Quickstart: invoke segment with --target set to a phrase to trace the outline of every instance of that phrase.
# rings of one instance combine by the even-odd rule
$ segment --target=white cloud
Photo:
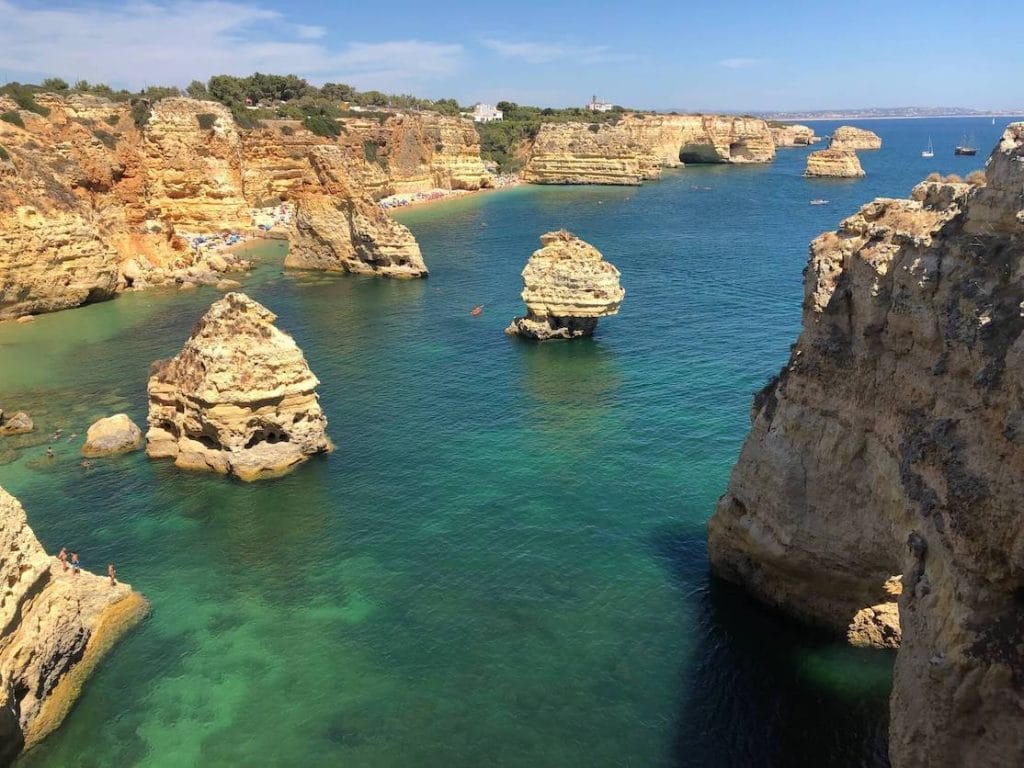
[[[530,64],[543,64],[562,59],[573,59],[583,63],[594,63],[613,60],[620,57],[612,54],[608,46],[581,46],[558,42],[516,42],[489,38],[481,40],[482,45],[504,57],[523,61]]]
[[[760,59],[754,58],[737,57],[724,59],[718,62],[720,66],[730,69],[741,69],[755,67],[764,62]]]
[[[147,84],[182,84],[220,73],[243,75],[256,71],[297,74],[317,81],[332,80],[346,81],[363,88],[397,90],[426,79],[443,77],[457,71],[462,53],[462,45],[414,40],[369,43],[352,41],[339,47],[328,45],[323,27],[294,23],[281,13],[234,0],[174,0],[130,1],[117,8],[95,5],[79,5],[52,10],[0,0],[0,71],[12,78],[18,73],[51,75],[137,88]]]

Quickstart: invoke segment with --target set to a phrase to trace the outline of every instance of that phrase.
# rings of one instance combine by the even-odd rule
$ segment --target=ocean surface
[[[797,335],[808,241],[875,196],[903,196],[931,171],[966,173],[981,166],[1007,120],[875,120],[860,123],[883,136],[884,149],[860,154],[868,177],[853,182],[802,179],[806,149],[781,150],[776,164],[760,167],[690,166],[640,188],[522,187],[399,213],[420,241],[432,277],[415,283],[281,271],[282,244],[257,244],[260,267],[244,279],[244,290],[276,312],[317,373],[336,453],[309,462],[284,479],[249,485],[148,461],[141,452],[79,467],[81,437],[92,420],[123,410],[143,425],[149,364],[177,352],[216,291],[128,293],[110,302],[0,326],[0,407],[32,413],[38,432],[0,441],[0,484],[21,499],[44,546],[79,550],[85,567],[101,572],[109,562],[152,602],[152,615],[108,656],[59,732],[19,761],[19,766],[517,766],[884,766],[892,654],[854,649],[784,620],[708,576],[705,528],[746,434],[751,397],[784,362]],[[565,227],[597,246],[621,270],[626,296],[619,316],[603,319],[593,340],[537,345],[504,336],[503,329],[520,308],[520,272],[543,232]],[[982,151],[973,159],[952,156],[963,132],[973,133]],[[931,136],[937,157],[919,157]],[[839,123],[814,123],[821,134]]]

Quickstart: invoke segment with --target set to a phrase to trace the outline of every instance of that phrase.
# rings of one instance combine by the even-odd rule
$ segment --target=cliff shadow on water
[[[677,766],[743,766],[750,768],[888,767],[888,700],[895,652],[852,648],[830,634],[809,628],[751,598],[745,591],[711,575],[707,567],[707,538],[703,528],[665,526],[652,533],[649,543],[653,557],[663,565],[692,614],[696,640],[680,673],[680,694],[674,728],[671,763]]]

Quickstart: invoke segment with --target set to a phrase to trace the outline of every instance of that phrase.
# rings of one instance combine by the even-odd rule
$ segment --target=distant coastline
[[[1024,107],[1016,110],[975,110],[953,107],[924,108],[920,107],[908,107],[904,108],[878,108],[843,110],[816,110],[801,112],[762,112],[757,115],[767,120],[784,122],[803,121],[855,120],[952,118],[1012,117],[1024,115]]]
[[[840,115],[825,117],[793,117],[782,118],[778,117],[764,118],[771,121],[788,123],[831,122],[842,120],[857,121],[901,120],[914,119],[989,118],[1024,118],[1024,110],[1017,112],[977,114],[950,114],[908,115],[902,116],[896,115],[878,116]]]

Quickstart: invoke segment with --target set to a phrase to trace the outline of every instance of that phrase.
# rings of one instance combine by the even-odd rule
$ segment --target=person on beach
[[[116,569],[111,562],[108,566],[107,572],[109,577],[111,586],[117,586],[116,575]]]
[[[81,568],[78,552],[71,552],[71,564],[73,575],[77,576],[80,572]]]
[[[67,557],[67,551],[65,547],[61,547],[61,548],[57,556],[58,559],[62,565],[62,569],[65,573],[68,569]]]

